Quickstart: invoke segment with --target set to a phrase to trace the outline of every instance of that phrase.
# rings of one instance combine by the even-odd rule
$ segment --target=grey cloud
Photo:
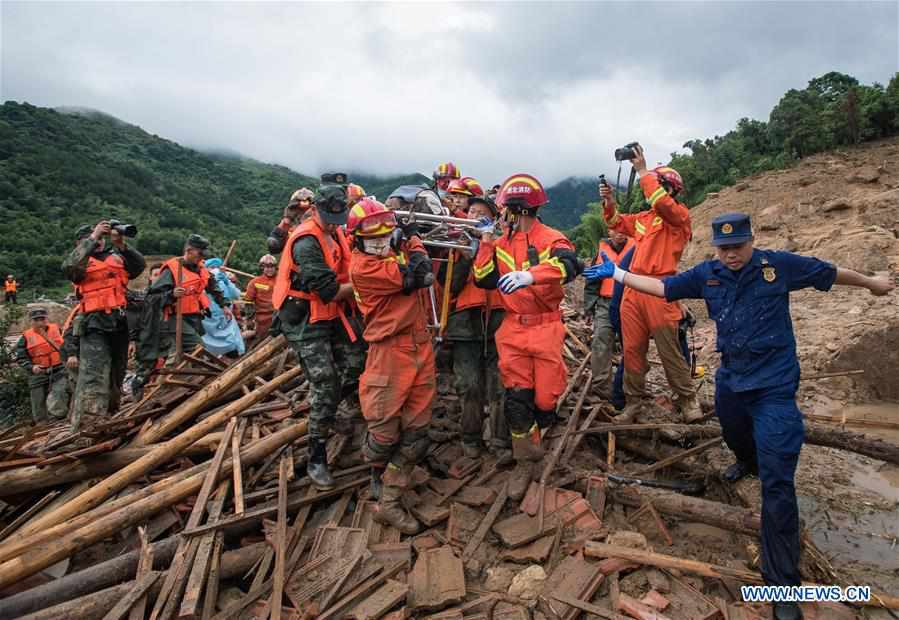
[[[184,145],[234,150],[262,160],[285,164],[307,174],[336,167],[381,173],[430,171],[436,162],[452,158],[466,172],[492,184],[514,171],[531,171],[548,183],[572,174],[614,173],[611,150],[630,139],[640,139],[658,161],[690,139],[726,132],[742,116],[764,117],[783,92],[829,70],[845,71],[865,82],[888,80],[897,67],[897,3],[775,3],[771,2],[411,4],[279,3],[2,3],[0,95],[5,99],[26,100],[39,106],[79,105],[97,108]]]

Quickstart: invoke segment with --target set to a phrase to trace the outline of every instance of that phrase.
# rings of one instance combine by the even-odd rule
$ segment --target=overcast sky
[[[227,149],[311,174],[335,167],[381,174],[432,170],[437,161],[454,160],[464,173],[491,184],[516,171],[532,172],[548,184],[569,176],[614,172],[613,149],[633,139],[646,145],[650,162],[664,159],[687,140],[725,133],[743,116],[764,119],[786,89],[804,87],[809,79],[831,70],[847,72],[865,83],[888,81],[899,65],[899,2],[850,2],[684,2],[451,4],[253,3],[0,2],[2,62],[0,98],[47,106],[85,106],[99,109],[159,135],[192,147]]]

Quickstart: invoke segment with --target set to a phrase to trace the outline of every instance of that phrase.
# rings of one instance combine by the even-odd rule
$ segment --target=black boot
[[[307,466],[307,474],[315,487],[320,490],[328,490],[332,489],[336,486],[327,464],[326,444],[324,440],[311,440],[309,460]]]
[[[773,605],[773,616],[774,620],[802,620],[804,616],[798,603],[794,602],[780,602]]]
[[[382,482],[381,475],[383,470],[379,468],[373,467],[371,469],[371,478],[369,494],[370,495],[370,499],[376,501],[380,499],[382,488]]]
[[[725,481],[732,482],[736,482],[750,474],[757,475],[758,471],[757,464],[754,462],[748,462],[739,460],[724,470],[723,477]]]

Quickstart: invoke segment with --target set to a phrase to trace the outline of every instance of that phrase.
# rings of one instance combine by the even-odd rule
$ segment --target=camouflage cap
[[[197,234],[190,234],[185,245],[202,251],[203,256],[207,257],[211,255],[209,248],[209,240],[202,236]]]
[[[294,192],[291,196],[287,206],[290,208],[294,208],[302,201],[312,201],[314,197],[314,193],[310,189],[303,187]]]
[[[89,236],[92,232],[93,229],[89,224],[85,224],[78,227],[75,234],[75,238],[79,241]]]
[[[43,318],[47,319],[49,314],[47,309],[43,307],[37,307],[39,308],[34,308],[30,310],[29,315],[32,320]]]
[[[345,187],[339,185],[329,184],[320,186],[315,198],[315,204],[320,217],[327,224],[345,225],[348,213],[347,204],[347,196]]]

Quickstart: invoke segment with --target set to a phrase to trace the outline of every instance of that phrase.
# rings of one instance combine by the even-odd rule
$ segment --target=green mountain
[[[68,107],[60,111],[7,101],[0,109],[0,213],[6,234],[0,249],[0,274],[15,273],[29,299],[33,290],[65,286],[60,267],[64,256],[72,248],[74,231],[81,225],[112,217],[138,226],[137,249],[148,255],[172,255],[180,253],[186,236],[195,231],[209,237],[216,252],[223,255],[232,239],[238,240],[230,264],[241,270],[254,272],[257,259],[266,252],[265,237],[280,217],[291,193],[300,186],[317,187],[318,180],[278,165],[267,164],[231,153],[202,153],[151,134],[102,112]],[[421,174],[398,177],[351,176],[369,192],[384,197],[400,184],[427,181]]]
[[[546,189],[550,201],[548,206],[540,210],[540,217],[546,224],[560,230],[567,230],[577,225],[586,211],[588,203],[598,201],[598,178],[574,177],[569,177]]]

